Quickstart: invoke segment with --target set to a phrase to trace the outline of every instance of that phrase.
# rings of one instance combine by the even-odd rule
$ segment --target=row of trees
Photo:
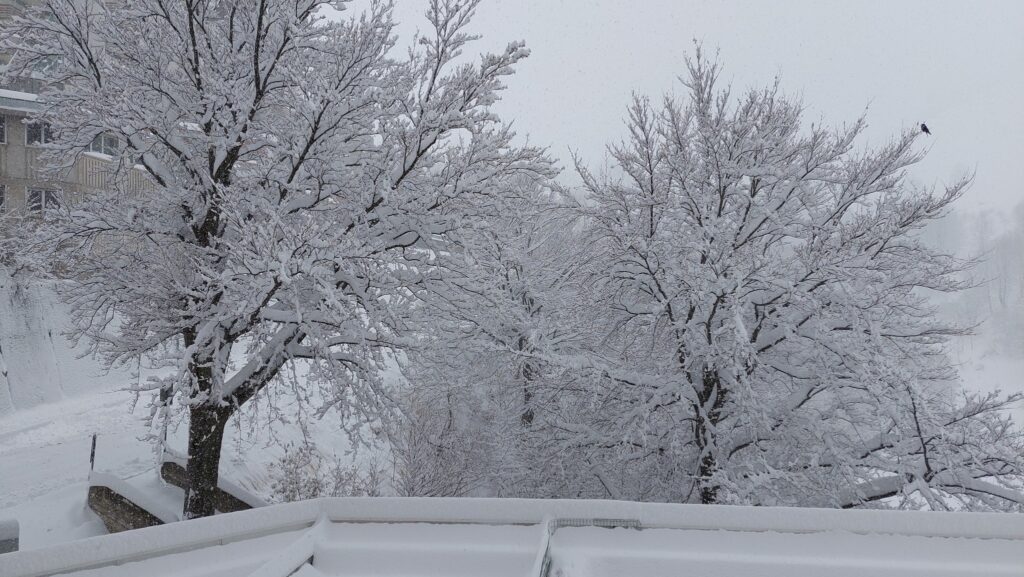
[[[433,31],[397,58],[389,5],[376,2],[354,19],[326,20],[323,9],[345,7],[325,0],[129,0],[115,10],[96,0],[48,0],[43,11],[17,21],[0,35],[0,49],[14,54],[7,74],[46,75],[45,113],[56,137],[48,155],[55,170],[67,165],[99,134],[116,135],[124,147],[111,161],[110,187],[50,214],[17,239],[20,264],[41,274],[59,270],[76,327],[112,363],[156,358],[166,370],[150,383],[158,420],[183,407],[189,414],[187,517],[210,515],[224,425],[248,401],[281,386],[342,411],[347,419],[387,425],[402,494],[595,497],[713,503],[1002,509],[1020,508],[1024,442],[1002,411],[1013,398],[961,396],[942,344],[960,331],[937,321],[923,292],[957,290],[964,263],[922,245],[916,233],[964,193],[966,180],[939,191],[917,189],[906,173],[921,156],[912,131],[873,151],[855,148],[864,121],[836,129],[802,123],[801,106],[774,86],[737,95],[718,81],[719,67],[699,52],[688,64],[687,98],[654,104],[638,96],[629,110],[627,141],[610,148],[613,167],[600,175],[577,163],[584,190],[569,195],[553,184],[554,164],[543,150],[522,145],[490,108],[515,64],[529,53],[520,43],[473,61],[465,55],[476,1],[432,0],[426,13]],[[150,190],[132,193],[118,183],[140,164],[152,178]],[[402,364],[407,384],[388,387],[380,375],[392,363]]]
[[[1020,396],[963,396],[943,345],[964,331],[939,321],[925,293],[958,291],[967,262],[931,250],[918,239],[921,228],[940,216],[966,190],[966,179],[938,192],[915,188],[905,173],[920,157],[912,131],[875,150],[854,149],[863,121],[839,130],[800,124],[800,106],[771,87],[734,97],[717,83],[719,68],[699,53],[689,65],[685,101],[667,100],[658,107],[639,97],[629,109],[627,141],[609,149],[615,168],[604,176],[577,166],[587,194],[581,203],[543,203],[544,217],[529,216],[527,233],[514,217],[507,258],[496,252],[469,292],[490,297],[461,308],[450,330],[436,332],[424,354],[442,359],[443,368],[413,382],[435,391],[433,421],[422,428],[435,431],[440,479],[452,479],[453,458],[486,439],[465,478],[504,495],[580,496],[692,502],[853,507],[880,502],[911,507],[1020,508],[1022,438],[1003,413]],[[414,367],[432,366],[433,359],[417,358]],[[488,463],[486,455],[501,455],[501,463]]]

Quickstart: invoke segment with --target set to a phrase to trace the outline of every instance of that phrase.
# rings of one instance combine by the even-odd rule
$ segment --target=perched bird
[[[932,135],[929,129],[925,123],[921,123],[920,128],[922,132],[928,135]]]

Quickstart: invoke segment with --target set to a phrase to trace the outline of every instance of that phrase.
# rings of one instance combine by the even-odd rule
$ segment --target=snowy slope
[[[141,437],[147,432],[139,414],[130,412],[131,396],[127,391],[110,391],[97,391],[17,411],[0,416],[0,519],[17,518],[21,524],[21,548],[33,548],[105,533],[102,523],[84,506],[88,484],[91,434],[99,433],[96,469],[127,477],[152,468],[154,463],[152,449]]]
[[[63,336],[70,323],[66,310],[48,285],[13,278],[0,269],[0,416],[95,390],[109,390],[131,384],[132,376],[126,371],[106,373],[95,359],[86,356],[84,347],[76,347]]]
[[[22,549],[34,549],[105,533],[101,523],[86,507],[91,435],[98,432],[96,470],[129,481],[155,498],[177,491],[160,485],[155,471],[156,457],[153,446],[145,437],[150,431],[143,420],[148,412],[145,400],[133,405],[133,395],[130,391],[97,389],[88,393],[0,415],[0,520],[14,518],[20,521]],[[287,423],[243,422],[240,427],[233,423],[227,430],[221,467],[222,477],[263,498],[269,497],[272,475],[286,444],[301,442],[302,431],[296,425]],[[318,442],[325,454],[335,453],[344,458],[349,442],[341,432],[337,415],[330,414],[311,423],[307,430]],[[186,447],[186,428],[178,427],[170,430],[169,441],[173,447]],[[165,505],[177,511],[181,503]]]

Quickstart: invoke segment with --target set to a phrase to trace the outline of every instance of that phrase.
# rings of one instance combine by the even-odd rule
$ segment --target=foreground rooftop
[[[1024,515],[1002,514],[764,508],[637,503],[606,501],[375,498],[369,499],[321,499],[273,506],[87,539],[42,549],[0,555],[0,576],[29,577],[60,574],[77,576],[300,577],[335,576],[592,576],[813,577],[894,576],[1024,576]]]

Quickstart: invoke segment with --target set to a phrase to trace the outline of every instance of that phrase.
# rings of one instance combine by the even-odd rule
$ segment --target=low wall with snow
[[[102,520],[109,533],[115,533],[175,522],[180,520],[176,512],[169,510],[158,501],[151,498],[128,483],[113,475],[93,471],[90,475],[87,504]]]

